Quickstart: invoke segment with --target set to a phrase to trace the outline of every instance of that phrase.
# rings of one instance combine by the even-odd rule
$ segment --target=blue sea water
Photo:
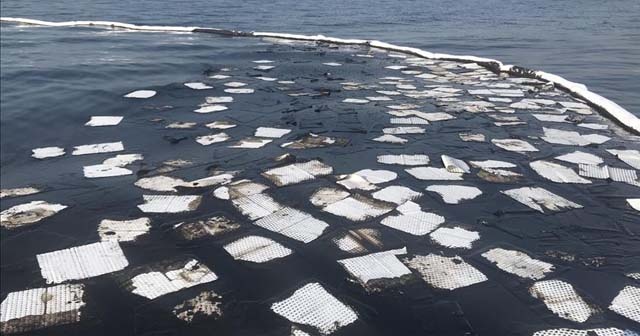
[[[546,0],[537,1],[523,0],[508,1],[488,0],[440,1],[400,0],[394,1],[342,0],[314,1],[302,0],[244,1],[226,0],[206,1],[200,0],[186,1],[116,0],[86,1],[64,0],[59,1],[3,0],[1,6],[2,16],[26,17],[47,20],[111,20],[142,24],[191,25],[246,30],[322,34],[340,37],[380,39],[389,42],[422,48],[432,51],[492,57],[512,64],[548,71],[585,84],[594,91],[618,103],[634,114],[640,114],[640,0],[595,1],[591,0],[558,1]],[[17,55],[2,51],[3,78],[13,64],[20,61]],[[83,41],[83,49],[103,48],[104,40],[92,42]],[[130,41],[133,55],[145,50],[135,50],[135,41]]]

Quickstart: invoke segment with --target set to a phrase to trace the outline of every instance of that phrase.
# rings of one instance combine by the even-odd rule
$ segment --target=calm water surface
[[[68,1],[3,0],[1,6],[3,16],[16,16],[52,20],[89,20],[93,19],[114,20],[142,24],[194,25],[247,30],[328,34],[341,37],[380,39],[385,41],[423,48],[433,51],[476,55],[496,58],[506,62],[548,71],[585,84],[597,92],[615,101],[633,113],[640,114],[640,22],[640,0],[597,1],[593,0],[558,1],[525,1],[470,0],[449,2],[406,0],[391,1],[341,0],[317,1],[300,0],[248,1],[223,0],[165,1],[134,0]],[[2,52],[3,78],[20,59]],[[89,49],[104,47],[104,40],[91,43],[84,40],[82,48]],[[135,41],[131,41],[132,55],[142,58],[147,56],[144,50],[135,50]]]

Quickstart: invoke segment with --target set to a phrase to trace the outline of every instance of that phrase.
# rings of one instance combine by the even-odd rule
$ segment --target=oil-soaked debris
[[[491,119],[499,121],[509,121],[513,122],[520,121],[520,118],[519,118],[515,116],[506,115],[498,114],[490,114],[488,115]]]
[[[467,92],[472,95],[485,96],[483,95],[493,96],[495,95],[505,97],[520,97],[524,96],[523,92],[520,90],[490,89],[471,89]],[[503,102],[506,100],[497,100]],[[511,101],[510,99],[507,101]]]
[[[413,85],[409,84],[396,84],[395,88],[402,90],[414,90],[417,88]]]
[[[278,186],[284,186],[294,184],[305,181],[314,179],[319,176],[323,176],[331,174],[333,172],[333,168],[317,160],[312,160],[304,163],[296,163],[281,167],[273,168],[262,173],[262,175]]]
[[[592,113],[591,108],[587,105],[583,103],[575,102],[559,102],[559,104],[568,109],[579,114],[583,114],[588,115]]]
[[[552,122],[559,122],[568,123],[569,121],[567,120],[568,116],[566,115],[543,114],[542,114],[532,114],[535,118],[541,121]]]
[[[308,243],[319,237],[329,225],[323,221],[316,219],[309,214],[299,210],[287,207],[284,207],[261,218],[253,223],[256,225],[304,243]],[[255,205],[260,206],[257,202]],[[267,211],[272,210],[267,208]]]
[[[333,242],[340,250],[354,254],[359,253],[364,253],[368,251],[368,245],[376,248],[380,248],[384,245],[381,240],[381,235],[378,230],[367,228],[360,229],[348,230],[347,232],[332,239]]]
[[[471,249],[473,243],[480,238],[479,232],[467,230],[459,227],[449,228],[441,227],[430,233],[430,237],[433,241],[442,246],[450,248],[454,248]]]
[[[161,175],[141,178],[134,183],[135,186],[143,189],[156,191],[173,192],[178,191],[176,187],[191,188],[196,188],[207,187],[220,184],[228,183],[234,176],[236,172],[219,172],[215,175],[206,177],[188,182],[179,178]]]
[[[196,142],[204,146],[207,146],[212,144],[226,141],[230,139],[230,136],[223,132],[220,133],[202,136],[200,136],[196,138]]]
[[[260,148],[268,144],[274,140],[272,139],[262,138],[252,137],[248,137],[237,142],[237,143],[228,147],[233,148],[244,148],[255,149]]]
[[[381,90],[380,91],[376,91],[377,93],[389,96],[393,96],[402,95],[402,93],[397,91],[393,91]]]
[[[136,181],[134,184],[136,186],[143,189],[156,191],[167,192],[175,192],[177,191],[176,187],[184,185],[186,182],[182,179],[161,175],[146,178],[142,178]]]
[[[557,183],[567,183],[590,184],[591,181],[583,178],[578,175],[573,169],[563,166],[559,164],[544,160],[537,160],[529,163],[530,167],[535,171],[541,176],[547,179]]]
[[[561,328],[557,329],[551,329],[534,332],[533,336],[635,336],[639,335],[635,332],[630,330],[623,330],[616,328],[607,328],[585,329],[578,329]]]
[[[150,98],[156,95],[156,91],[150,90],[138,90],[129,93],[124,96],[126,98],[130,98],[145,99]]]
[[[545,255],[551,258],[558,259],[567,262],[573,262],[576,260],[576,256],[572,254],[568,253],[564,251],[554,250],[547,250],[546,252],[545,250]]]
[[[263,185],[246,180],[241,180],[215,190],[214,195],[221,199],[231,199],[234,206],[244,215],[255,221],[254,224],[266,229],[305,243],[312,241],[319,237],[328,226],[328,224],[311,216],[310,214],[293,208],[287,207],[277,202],[268,195],[261,192],[268,188]]]
[[[94,277],[124,269],[129,263],[117,241],[104,241],[41,254],[36,255],[42,276],[48,284],[64,282],[70,280],[76,280]]]
[[[365,104],[369,103],[369,100],[365,99],[349,98],[347,98],[342,101],[342,102],[346,103],[355,104]]]
[[[401,126],[399,127],[383,128],[383,133],[390,135],[394,135],[415,134],[421,134],[425,133],[425,129],[421,127],[411,126]]]
[[[622,161],[632,167],[636,169],[640,170],[640,151],[636,150],[621,150],[609,149],[606,151],[615,156]]]
[[[501,148],[506,150],[520,153],[529,152],[535,152],[540,151],[529,143],[525,141],[517,139],[492,139],[491,142],[495,145]]]
[[[92,116],[90,120],[86,123],[85,122],[85,126],[97,127],[106,126],[115,126],[119,124],[123,119],[125,117],[119,116]]]
[[[370,101],[392,101],[393,99],[387,96],[369,96],[365,98]]]
[[[135,241],[138,237],[147,233],[151,227],[151,220],[146,217],[129,220],[115,220],[105,219],[101,221],[98,227],[98,233],[102,241],[113,241],[126,242]]]
[[[195,113],[205,114],[219,112],[227,110],[228,108],[227,106],[219,104],[204,104],[199,107],[199,108],[194,110]]]
[[[247,180],[239,180],[234,182],[233,182],[226,186],[218,188],[214,191],[214,196],[220,199],[236,199],[250,196],[252,195],[261,193],[263,191],[269,188],[265,185]]]
[[[250,88],[228,88],[224,90],[224,92],[234,94],[250,94],[255,92],[254,89]]]
[[[427,120],[431,122],[443,121],[455,119],[456,118],[452,115],[448,113],[442,112],[434,112],[430,113],[422,113],[418,115],[418,116]]]
[[[198,82],[190,82],[188,83],[184,83],[185,86],[192,89],[196,90],[200,90],[210,89],[214,88],[204,83]]]
[[[382,225],[414,235],[419,236],[425,235],[434,230],[445,221],[445,217],[432,213],[423,211],[418,204],[408,201],[395,209],[401,214],[397,215],[391,215],[385,218],[381,222]]]
[[[331,145],[335,145],[344,146],[347,142],[345,139],[335,138],[309,133],[309,134],[296,141],[286,143],[280,146],[284,148],[295,149],[303,149],[320,148],[325,147]]]
[[[627,318],[636,322],[640,323],[640,287],[626,286],[617,295],[610,304],[609,309]]]
[[[169,124],[165,126],[165,128],[170,129],[189,129],[193,128],[197,126],[197,123],[193,122],[187,122],[177,121],[179,122],[174,122]]]
[[[323,210],[332,214],[346,218],[353,221],[362,221],[380,216],[393,210],[393,207],[388,203],[375,200],[357,194],[351,195],[342,191],[336,194],[327,195],[332,192],[332,188],[321,188],[314,193],[311,197],[311,202],[317,206],[321,206]]]
[[[640,272],[633,272],[631,273],[627,273],[626,276],[632,279],[636,280],[640,280]]]
[[[430,254],[425,256],[417,255],[411,258],[404,259],[404,263],[410,268],[418,272],[424,281],[436,288],[443,289],[452,290],[477,284],[488,280],[486,276],[472,266],[457,256],[453,257],[445,257],[434,254]]]
[[[338,263],[342,265],[349,274],[358,280],[361,285],[369,290],[373,290],[384,287],[387,287],[393,284],[401,284],[403,279],[411,276],[411,272],[396,256],[408,254],[406,248],[373,253],[357,257],[339,260]]]
[[[336,182],[339,184],[350,190],[358,189],[361,190],[374,190],[378,188],[377,185],[391,181],[397,178],[397,174],[395,172],[384,170],[378,170],[364,169],[351,174],[338,176],[339,180]]]
[[[352,309],[341,302],[328,292],[318,283],[309,283],[297,289],[291,296],[281,301],[271,304],[271,310],[281,316],[294,323],[306,325],[313,327],[322,335],[328,335],[343,327],[348,325],[356,321],[358,317]]]
[[[582,208],[582,205],[572,202],[558,195],[552,193],[545,189],[538,187],[524,187],[519,188],[502,191],[502,193],[527,206],[544,214],[546,209],[549,211],[558,211]]]
[[[409,166],[416,166],[425,165],[429,164],[430,160],[428,155],[420,154],[400,154],[398,155],[381,155],[377,156],[377,162],[384,164],[393,164]]]
[[[521,101],[514,103],[513,103],[509,105],[511,108],[525,110],[537,110],[541,108],[539,105],[534,102],[530,101],[526,99],[522,99]]]
[[[341,189],[335,188],[320,188],[311,196],[310,201],[314,206],[323,207],[333,203],[337,202],[346,198],[350,196],[350,193]]]
[[[81,155],[94,154],[116,152],[125,150],[122,142],[113,142],[111,143],[104,143],[88,145],[83,145],[74,147],[74,152],[73,150],[72,155]]]
[[[37,159],[43,159],[47,158],[63,156],[65,152],[64,148],[56,147],[44,147],[42,148],[38,148],[32,149],[32,154],[31,156]]]
[[[575,151],[570,153],[561,155],[554,158],[558,160],[576,164],[599,165],[604,162],[602,158],[593,154],[580,151]]]
[[[406,118],[390,118],[390,122],[391,124],[412,125],[428,125],[429,123],[428,121],[421,118],[415,117],[410,117]]]
[[[572,285],[560,280],[546,280],[535,282],[530,289],[530,293],[534,298],[538,298],[544,302],[548,309],[558,316],[562,318],[577,322],[585,322],[596,311],[584,301],[575,290]]]
[[[12,229],[36,223],[44,219],[54,215],[68,206],[60,204],[52,204],[45,201],[33,201],[31,202],[17,205],[0,212],[0,225],[5,228]]]
[[[204,125],[208,128],[215,129],[227,129],[236,127],[238,125],[229,122],[227,121],[215,121],[211,123]]]
[[[105,165],[109,165],[119,167],[124,167],[129,165],[137,161],[143,160],[144,159],[143,155],[139,154],[119,154],[114,157],[107,159],[102,163]]]
[[[464,161],[445,155],[441,155],[441,159],[446,170],[452,173],[470,173],[470,168]]]
[[[229,171],[227,172],[215,172],[214,175],[195,180],[186,182],[178,187],[191,188],[200,188],[229,183],[234,177],[238,172],[236,171]]]
[[[240,224],[224,216],[214,216],[209,218],[198,220],[178,223],[174,227],[180,234],[183,237],[188,240],[193,240],[211,236],[215,236],[230,232],[240,228]]]
[[[514,164],[509,162],[504,161],[492,160],[485,160],[483,161],[470,161],[470,164],[474,167],[483,169],[487,170],[499,168],[513,168],[518,167]]]
[[[225,96],[211,97],[211,96],[205,98],[205,104],[215,104],[230,103],[234,102],[234,98],[230,96]]]
[[[218,80],[227,79],[231,77],[231,76],[219,74],[215,74],[217,75],[212,75],[207,78]]]
[[[373,193],[372,197],[379,200],[400,205],[408,201],[414,200],[422,196],[422,193],[418,192],[406,187],[402,186],[389,186]]]
[[[507,170],[501,169],[481,169],[477,175],[482,179],[489,182],[496,183],[511,183],[519,180],[522,175],[518,173]]]
[[[527,124],[525,122],[517,121],[510,121],[508,122],[494,122],[493,124],[496,126],[500,127],[509,126],[514,126],[523,125]]]
[[[254,135],[255,137],[272,138],[280,138],[285,135],[290,133],[292,131],[289,129],[276,128],[268,127],[258,127]]]
[[[290,336],[311,336],[311,334],[305,331],[294,325],[292,325],[291,328],[290,332]]]
[[[596,166],[592,165],[580,164],[579,167],[579,175],[592,178],[601,179],[610,179],[616,182],[621,182],[640,187],[640,181],[635,170],[612,167],[606,165],[602,166]]]
[[[248,84],[241,82],[237,82],[233,81],[235,82],[228,82],[223,85],[225,86],[235,88],[246,86]]]
[[[514,121],[512,122],[494,122],[494,125],[501,127],[506,126],[513,126],[524,125],[527,123],[518,121]]]
[[[485,142],[486,138],[484,134],[478,133],[460,133],[459,136],[462,141],[469,142]]]
[[[174,307],[173,313],[177,318],[190,324],[194,319],[203,318],[219,318],[223,315],[222,306],[222,297],[213,291],[203,291],[192,299],[188,299]]]
[[[103,163],[103,164],[92,165],[83,167],[83,173],[86,178],[104,178],[109,177],[124,176],[134,174],[130,169],[125,168]]]
[[[276,67],[275,66],[267,65],[257,65],[259,66],[255,66],[253,69],[261,71],[267,71],[272,69]]]
[[[176,213],[192,211],[196,209],[200,204],[202,196],[192,195],[183,195],[179,196],[173,195],[143,195],[144,203],[139,205],[138,208],[145,213]]]
[[[213,272],[205,265],[197,260],[191,258],[191,260],[152,265],[148,267],[149,272],[141,273],[131,278],[129,285],[131,292],[151,300],[167,294],[214,281],[218,279],[217,275]]]
[[[139,170],[137,174],[139,176],[143,176],[151,174],[163,174],[178,170],[179,169],[194,165],[192,161],[177,159],[173,159],[164,161],[160,167],[153,169],[148,170],[146,169]]]
[[[547,142],[553,144],[570,145],[585,146],[593,144],[602,144],[611,139],[610,138],[599,134],[595,134],[581,135],[580,133],[573,131],[567,131],[556,129],[543,127],[544,134],[541,138]]]
[[[0,189],[0,199],[5,198],[12,198],[31,195],[36,194],[41,192],[42,190],[39,189],[34,187],[24,187],[20,188],[16,188]]]
[[[500,269],[508,273],[513,274],[522,278],[527,278],[535,280],[539,280],[543,278],[554,269],[553,265],[533,258],[522,252],[514,250],[509,250],[501,248],[494,248],[482,254],[483,257]]]
[[[385,135],[371,139],[378,142],[381,142],[397,144],[403,144],[408,142],[408,140],[394,135],[389,134],[385,134]]]
[[[580,123],[576,126],[595,130],[607,130],[609,127],[610,126],[602,124],[594,123]]]
[[[248,236],[237,240],[224,246],[224,248],[234,259],[258,263],[263,263],[272,260],[285,257],[291,254],[292,250],[271,239],[259,236]]]
[[[475,187],[456,185],[433,185],[426,188],[427,191],[438,193],[442,198],[445,203],[450,204],[459,204],[461,201],[474,199],[482,194],[481,190]]]
[[[417,167],[405,169],[405,171],[416,178],[420,180],[463,180],[462,173],[457,173],[451,172],[445,168],[425,167]]]
[[[31,289],[9,293],[0,306],[0,332],[4,334],[23,333],[58,325],[76,323],[81,320],[82,309],[85,305],[84,298],[84,286],[80,284],[62,284],[49,287]]]
[[[233,197],[232,200],[234,206],[243,214],[253,220],[259,219],[269,215],[285,207],[274,200],[271,196],[258,192],[250,192],[252,193],[239,197]]]

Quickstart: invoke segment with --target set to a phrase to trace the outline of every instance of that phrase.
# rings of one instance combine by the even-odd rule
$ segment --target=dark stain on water
[[[404,146],[372,142],[388,124],[387,101],[358,105],[340,103],[343,98],[376,95],[373,90],[345,91],[340,82],[376,83],[380,77],[399,75],[383,66],[402,62],[377,52],[372,60],[353,56],[370,50],[307,45],[275,45],[258,40],[176,35],[100,32],[93,30],[41,30],[3,26],[2,52],[14,56],[24,52],[23,59],[2,64],[2,187],[46,185],[45,193],[2,201],[2,209],[39,198],[71,207],[35,225],[12,231],[1,229],[1,298],[14,291],[45,286],[35,258],[37,254],[98,241],[97,224],[103,219],[128,219],[144,215],[135,206],[142,203],[142,194],[157,194],[134,187],[137,175],[89,180],[82,177],[82,167],[98,163],[114,154],[70,156],[69,149],[76,145],[123,140],[127,153],[142,153],[146,159],[129,167],[141,176],[152,176],[165,160],[182,159],[196,163],[167,174],[189,180],[201,178],[212,170],[242,170],[239,176],[271,186],[266,192],[279,202],[308,213],[330,225],[321,237],[307,245],[255,226],[227,201],[214,198],[210,187],[179,192],[204,196],[201,206],[193,212],[178,214],[150,214],[153,229],[135,242],[121,244],[132,268],[181,257],[198,259],[219,275],[219,280],[149,300],[126,291],[128,270],[79,281],[87,286],[81,323],[29,332],[36,335],[289,335],[291,323],[270,311],[271,303],[282,300],[307,282],[317,282],[358,313],[358,321],[333,333],[337,335],[530,335],[535,331],[556,327],[585,328],[614,326],[623,329],[637,329],[637,324],[605,309],[623,285],[633,283],[623,273],[640,270],[640,216],[626,206],[625,198],[639,196],[637,187],[601,180],[588,185],[554,184],[533,173],[527,162],[573,151],[571,146],[553,146],[539,139],[543,124],[526,113],[516,114],[529,124],[511,128],[495,127],[486,114],[454,113],[458,119],[430,123],[425,134],[402,136],[412,140]],[[447,219],[445,226],[461,225],[479,232],[481,237],[470,250],[445,249],[428,240],[379,225],[381,217],[358,223],[321,211],[307,200],[318,188],[336,186],[332,176],[278,188],[259,174],[278,165],[272,158],[291,152],[299,162],[318,158],[334,168],[334,174],[346,174],[367,168],[393,170],[399,178],[388,185],[403,185],[426,194],[415,202]],[[355,228],[374,228],[381,231],[384,250],[407,247],[410,254],[459,255],[487,276],[489,281],[451,291],[434,289],[417,277],[399,286],[372,293],[350,279],[336,260],[353,256],[336,248],[330,239]],[[478,186],[484,193],[480,198],[452,206],[423,189],[431,183],[410,177],[401,166],[377,164],[376,154],[427,153],[436,167],[441,153],[467,160],[493,159],[514,162],[525,179],[507,183],[489,183],[470,173],[461,184]],[[586,300],[604,309],[582,326],[556,317],[528,293],[532,281],[521,280],[490,265],[479,255],[492,247],[514,248],[557,266],[550,278],[567,280]],[[225,244],[251,234],[272,238],[295,251],[292,255],[263,264],[236,261],[222,249]],[[584,209],[548,214],[536,213],[498,191],[526,185],[539,186],[584,205]],[[171,314],[174,306],[208,289],[223,296],[221,319],[198,318],[188,325]],[[172,228],[176,223],[222,215],[241,223],[240,228],[219,236],[187,241]],[[228,110],[204,115],[191,112],[209,96],[228,96],[220,82],[205,78],[212,73],[227,74],[257,90],[254,94],[238,94]],[[483,132],[488,139],[512,137],[531,141],[541,152],[527,155],[503,151],[488,143],[462,143],[458,132]],[[226,146],[252,135],[257,126],[291,128],[294,132],[260,149],[233,149]],[[614,138],[605,144],[579,149],[599,154],[611,166],[622,165],[605,148],[639,149],[638,143],[612,124],[604,133]],[[346,140],[337,146],[289,151],[279,146],[311,132]],[[239,125],[226,131],[232,137],[231,141],[204,147],[194,141],[197,136],[218,132],[201,126],[215,120],[227,120]],[[258,58],[274,60],[277,67],[263,75],[297,82],[284,91],[276,88],[283,85],[251,78],[264,73],[251,69]],[[91,128],[82,126],[91,115],[123,115],[126,119],[116,127]],[[29,157],[32,147],[59,146],[67,148],[67,156],[39,161]],[[122,95],[137,89],[157,90],[157,96],[147,100],[123,99]],[[198,128],[182,130],[164,129],[172,121],[198,122]],[[214,85],[212,90],[191,90],[182,83],[199,80]],[[421,112],[441,111],[440,107],[424,102]],[[554,250],[573,256],[573,261],[560,260]],[[586,119],[609,124],[601,117],[593,114]],[[323,62],[342,62],[342,67],[326,67]],[[109,51],[88,50],[87,42]],[[309,96],[288,97],[294,92],[309,92]],[[574,131],[573,124],[552,125]],[[130,42],[140,42],[133,53]],[[394,97],[394,103],[412,100]],[[299,326],[313,335],[312,327]],[[580,133],[597,133],[582,128]]]

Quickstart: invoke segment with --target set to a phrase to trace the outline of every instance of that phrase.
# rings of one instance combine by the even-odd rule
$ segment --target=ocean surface
[[[545,0],[539,1],[519,0],[506,2],[497,0],[470,0],[447,2],[413,0],[381,1],[356,0],[348,1],[333,0],[321,1],[296,0],[252,1],[219,0],[215,1],[152,1],[146,0],[56,1],[6,0],[1,3],[2,15],[55,21],[78,20],[110,20],[141,24],[188,25],[244,30],[318,34],[347,38],[366,38],[422,48],[431,51],[482,56],[499,59],[504,62],[547,71],[587,85],[594,91],[616,102],[635,114],[640,114],[640,3],[635,0],[598,1],[594,0],[559,1]],[[120,46],[130,54],[134,61],[125,66],[135,71],[137,61],[148,57],[144,50],[136,49],[136,39],[129,39]],[[2,52],[2,77],[9,75],[16,60],[14,54]],[[106,42],[98,38],[93,41],[83,40],[82,49],[104,49]],[[56,44],[46,46],[51,53],[61,46],[58,40]],[[101,77],[110,75],[96,69]]]
[[[640,271],[640,217],[626,200],[639,197],[638,181],[591,178],[587,183],[559,184],[530,167],[533,160],[546,160],[578,150],[603,158],[602,163],[630,172],[632,166],[606,150],[640,150],[639,140],[599,115],[577,110],[563,111],[556,102],[573,102],[570,96],[531,80],[518,81],[450,62],[412,64],[401,56],[369,49],[201,34],[127,32],[83,27],[57,28],[2,24],[0,47],[0,180],[2,188],[37,187],[41,193],[2,200],[1,210],[36,200],[69,205],[65,210],[30,226],[0,229],[0,295],[51,285],[42,276],[36,255],[101,241],[97,227],[103,219],[123,220],[146,216],[152,218],[149,232],[121,245],[130,265],[123,270],[73,282],[86,286],[81,322],[35,330],[28,335],[290,335],[292,323],[271,311],[272,303],[286,299],[304,283],[317,282],[357,312],[359,320],[331,335],[531,335],[536,331],[555,328],[609,328],[638,331],[638,323],[607,308],[622,288],[639,284],[628,275]],[[460,1],[456,2],[398,1],[69,1],[2,0],[2,15],[54,21],[107,20],[139,24],[180,25],[374,39],[438,52],[482,56],[557,74],[582,84],[640,115],[640,1]],[[480,234],[470,249],[442,247],[426,236],[413,235],[380,224],[385,215],[358,222],[326,211],[309,200],[321,188],[337,187],[338,176],[370,168],[394,173],[398,178],[384,185],[401,185],[423,193],[416,201],[422,209],[446,217],[444,225],[465,228]],[[335,261],[357,255],[337,248],[336,240],[362,228],[379,233],[361,239],[365,252],[407,248],[410,255],[457,255],[486,275],[487,281],[451,291],[432,288],[417,276],[382,283],[366,290]],[[133,184],[144,178],[166,175],[192,181],[222,172],[237,172],[236,179],[250,179],[270,187],[263,193],[284,206],[300,210],[330,225],[315,241],[304,243],[258,226],[231,201],[212,196],[216,187],[178,187],[175,193],[143,189]],[[522,251],[555,267],[547,278],[569,282],[586,301],[599,309],[581,325],[555,315],[528,292],[534,280],[515,277],[491,265],[481,254],[495,246]],[[429,154],[431,167],[442,167],[441,155],[451,155],[462,160],[506,160],[519,178],[494,180],[475,167],[458,182],[419,180],[399,165],[381,164],[378,154]],[[134,276],[166,268],[192,257],[211,267],[220,279],[151,300],[131,293]],[[472,111],[455,106],[456,99],[473,100],[472,109],[480,98],[467,90],[486,81],[519,90],[524,98],[536,98],[545,106],[510,111],[510,99],[495,100],[495,111]],[[292,255],[262,264],[234,260],[223,246],[249,235],[266,236],[292,249]],[[399,135],[407,144],[380,143],[373,140],[394,127],[405,106],[387,106],[418,103],[421,113],[449,112],[451,119],[415,125],[423,132]],[[262,173],[275,167],[317,159],[333,168],[331,175],[281,187]],[[172,309],[206,289],[222,295],[222,319],[199,317],[190,325],[176,318]],[[580,204],[581,208],[537,210],[503,194],[504,190],[536,186]],[[202,203],[193,211],[173,214],[141,212],[144,195],[201,195]],[[128,165],[129,175],[87,179],[83,169],[120,154],[142,154],[144,159]],[[239,224],[235,231],[189,240],[180,227],[220,215]],[[480,188],[481,197],[451,205],[425,187],[432,184],[461,184]],[[292,132],[258,149],[232,147],[253,136],[258,127],[288,128]],[[547,127],[593,135],[586,146],[550,142],[542,136]],[[379,90],[383,87],[398,88],[410,82],[432,92],[445,87],[442,97],[416,99]],[[73,146],[122,141],[123,152],[72,156]],[[311,133],[329,137],[336,142],[324,148],[290,149],[283,144],[301,139]],[[506,151],[490,142],[494,139],[529,141],[538,151],[526,153]],[[227,109],[212,113],[194,113],[209,97],[234,96]],[[31,155],[34,147],[64,147],[66,155],[37,161]],[[118,126],[85,127],[91,116],[124,116]],[[222,131],[229,134],[228,141],[204,146],[198,139]],[[129,99],[122,96],[135,90],[154,90],[158,93],[150,99]],[[388,95],[388,99],[353,105],[343,100]],[[231,80],[256,91],[248,94],[227,91]],[[537,112],[567,118],[561,122],[542,121],[532,116]],[[468,143],[460,134],[478,132],[488,140]],[[208,127],[215,120],[238,125],[223,131]],[[197,91],[184,84],[202,81],[212,87]],[[555,160],[576,173],[579,165]],[[354,197],[371,197],[372,191],[359,190]],[[274,69],[256,69],[257,65],[274,64]],[[415,71],[436,76],[414,78]],[[295,324],[315,336],[311,327]]]

